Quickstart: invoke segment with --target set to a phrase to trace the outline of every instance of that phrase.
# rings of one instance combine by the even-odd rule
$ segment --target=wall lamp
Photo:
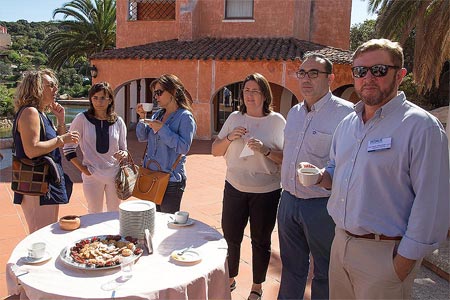
[[[93,65],[89,68],[90,72],[90,75],[91,73],[92,78],[96,78],[98,74],[98,70],[96,66],[94,65]]]

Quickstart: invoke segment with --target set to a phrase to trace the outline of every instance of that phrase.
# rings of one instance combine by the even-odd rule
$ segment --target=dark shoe
[[[249,297],[248,296],[247,300],[261,300],[262,298],[262,289],[260,292],[256,291],[251,291]],[[256,296],[253,296],[254,295]]]
[[[236,280],[232,280],[234,281],[230,284],[230,292],[234,291],[236,288]]]

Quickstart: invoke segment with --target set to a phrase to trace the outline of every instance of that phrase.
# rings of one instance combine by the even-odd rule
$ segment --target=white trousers
[[[24,195],[22,200],[21,207],[25,217],[28,227],[30,234],[41,228],[58,221],[59,205],[40,205],[40,201],[39,196],[34,196]]]
[[[97,213],[104,212],[103,208],[104,198],[106,203],[106,211],[119,211],[120,200],[117,196],[114,177],[108,176],[109,177],[95,174],[89,175],[82,174],[83,184],[83,192],[88,204],[88,213]]]

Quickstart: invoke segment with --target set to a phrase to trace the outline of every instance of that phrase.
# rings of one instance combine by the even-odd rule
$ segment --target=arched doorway
[[[213,136],[218,134],[229,115],[234,111],[239,110],[240,104],[240,93],[242,85],[242,81],[240,81],[221,87],[212,97],[211,127]],[[273,103],[272,101],[273,110],[282,114],[286,119],[287,114],[291,107],[297,104],[298,100],[294,94],[288,89],[280,85],[270,82],[270,86],[273,94]]]

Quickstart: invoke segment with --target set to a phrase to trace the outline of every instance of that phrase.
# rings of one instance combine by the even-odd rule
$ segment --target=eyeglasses
[[[297,78],[301,79],[305,78],[306,75],[311,79],[317,78],[318,77],[320,73],[325,74],[329,74],[331,73],[327,72],[320,71],[316,69],[313,69],[308,71],[302,70],[300,70],[296,72]]]
[[[56,87],[58,87],[58,85],[54,82],[52,81],[47,84],[44,85],[48,86],[51,90],[52,89]]]
[[[164,90],[158,89],[159,90],[154,90],[153,93],[157,96],[161,96],[164,92]]]
[[[105,100],[109,101],[111,99],[108,97],[102,97],[104,96],[100,97],[94,96],[90,99],[97,101],[105,101]]]
[[[262,94],[262,92],[258,90],[245,90],[243,91],[244,95],[247,95],[258,96]]]
[[[352,71],[353,77],[358,78],[362,78],[366,76],[369,70],[370,70],[371,74],[376,77],[383,77],[387,75],[389,68],[397,69],[401,68],[397,66],[378,64],[370,67],[366,67],[360,66],[352,67]]]

